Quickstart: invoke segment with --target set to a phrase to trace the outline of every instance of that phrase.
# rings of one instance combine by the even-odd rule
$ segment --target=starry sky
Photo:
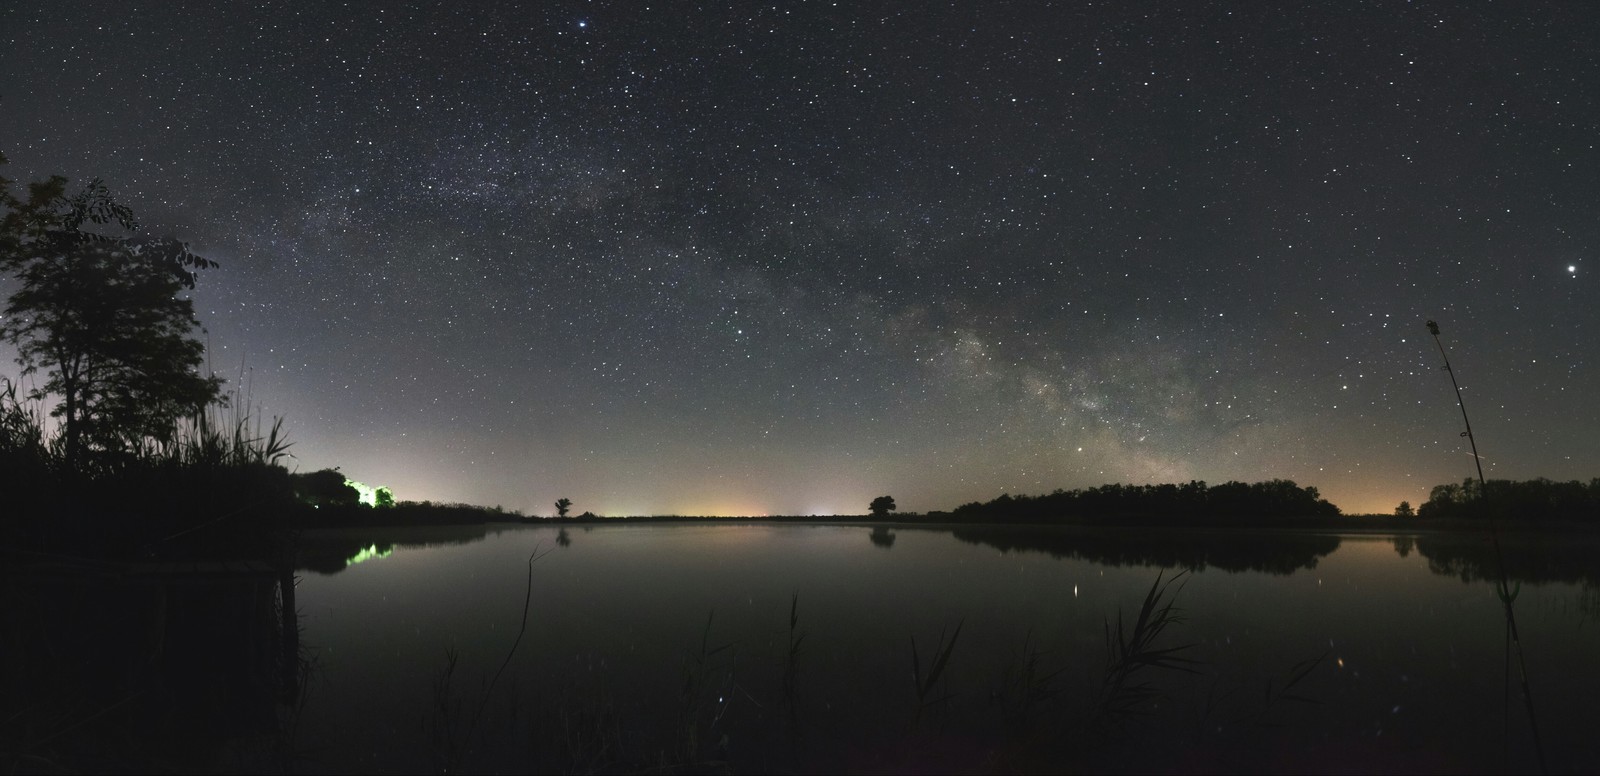
[[[409,499],[461,501],[548,515],[557,497],[602,514],[860,514],[874,495],[892,494],[903,511],[947,510],[967,501],[1107,483],[1295,479],[1350,512],[1386,511],[1473,472],[1454,398],[1424,320],[1440,322],[1491,478],[1600,477],[1600,309],[1592,286],[1600,240],[1600,3],[914,3],[432,2],[103,3],[18,0],[0,7],[0,143],[12,180],[101,177],[155,234],[177,236],[219,264],[193,292],[215,369],[245,390],[258,415],[284,416],[298,471],[332,467]]]

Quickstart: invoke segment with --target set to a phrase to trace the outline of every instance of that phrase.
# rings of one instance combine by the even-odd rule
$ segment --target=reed
[[[75,465],[69,466],[64,454],[63,429],[49,418],[42,399],[24,392],[16,383],[0,379],[0,473],[16,485],[7,489],[5,502],[16,519],[0,520],[0,532],[13,547],[86,555],[281,557],[291,543],[280,518],[297,503],[283,462],[292,446],[278,417],[267,423],[259,412],[251,412],[239,392],[179,422],[160,436],[98,434],[80,450]]]
[[[292,445],[283,429],[283,417],[276,417],[266,425],[259,410],[251,410],[248,396],[238,390],[183,419],[161,436],[107,436],[97,440],[97,448],[87,451],[82,472],[75,472],[92,481],[125,471],[160,467],[211,468],[280,464]],[[42,399],[20,394],[18,384],[0,377],[0,458],[14,466],[21,460],[32,459],[46,465],[53,473],[63,475],[62,429],[49,427]]]
[[[1168,628],[1187,621],[1171,599],[1183,588],[1173,592],[1170,588],[1189,572],[1180,572],[1163,584],[1160,573],[1145,597],[1131,629],[1126,629],[1120,610],[1114,630],[1109,619],[1104,623],[1107,663],[1090,718],[1091,730],[1119,726],[1131,718],[1146,713],[1147,704],[1164,696],[1163,692],[1148,677],[1151,669],[1197,673],[1192,666],[1197,662],[1179,654],[1195,645],[1191,643],[1170,647],[1155,646]]]
[[[59,443],[46,432],[45,411],[41,403],[19,394],[17,383],[0,377],[0,475],[9,483],[4,496],[8,513],[7,519],[0,519],[0,539],[12,547],[37,546],[46,527],[28,518],[47,508],[54,479],[61,466],[62,457]]]
[[[1291,667],[1284,681],[1275,685],[1272,679],[1267,680],[1264,692],[1262,709],[1254,721],[1260,727],[1274,727],[1279,724],[1269,720],[1269,716],[1275,713],[1280,705],[1284,703],[1314,704],[1318,702],[1315,698],[1300,693],[1297,689],[1310,674],[1326,660],[1327,652],[1316,657],[1304,660]]]
[[[1325,652],[1320,655],[1298,662],[1289,668],[1280,681],[1270,677],[1265,680],[1260,696],[1244,696],[1242,687],[1235,687],[1220,695],[1214,691],[1205,703],[1201,718],[1219,731],[1237,727],[1252,730],[1282,727],[1283,705],[1288,704],[1312,705],[1321,702],[1302,691],[1300,687],[1326,660],[1329,653]]]
[[[999,704],[1006,730],[1014,736],[1023,736],[1028,732],[1035,712],[1042,705],[1058,697],[1064,689],[1058,681],[1066,666],[1050,671],[1043,667],[1044,654],[1033,641],[1033,631],[1029,628],[1019,652],[1013,653],[1002,674],[1000,689],[994,695]]]
[[[432,739],[437,769],[441,772],[460,771],[465,751],[470,747],[480,728],[484,713],[498,683],[517,651],[526,632],[530,607],[534,563],[551,552],[553,548],[540,552],[542,542],[536,544],[528,557],[524,604],[519,630],[501,665],[485,687],[470,721],[462,726],[464,701],[456,696],[454,681],[460,655],[454,646],[447,648],[444,666],[435,677],[433,686],[432,723]]]
[[[0,458],[15,466],[30,458],[41,464],[55,461],[56,456],[45,430],[45,413],[40,402],[18,396],[18,386],[8,378],[0,378]]]
[[[846,767],[857,740],[864,740],[875,767],[916,771],[940,766],[986,770],[1048,770],[1120,757],[1117,732],[1167,695],[1158,684],[1167,672],[1196,673],[1197,662],[1184,654],[1195,645],[1173,642],[1174,628],[1188,622],[1177,602],[1187,580],[1187,570],[1169,578],[1159,573],[1135,612],[1108,614],[1104,625],[1105,667],[1081,697],[1065,678],[1072,663],[1056,664],[1030,628],[1004,668],[999,687],[990,697],[998,706],[1002,723],[996,728],[961,708],[949,684],[974,667],[953,659],[965,622],[941,631],[931,651],[926,641],[910,637],[910,665],[915,701],[910,729],[843,730],[829,725],[830,719],[805,719],[798,699],[802,667],[809,680],[827,681],[820,668],[801,664],[812,644],[799,616],[797,593],[792,594],[787,619],[774,638],[772,701],[747,694],[736,677],[738,641],[719,641],[714,610],[710,611],[682,656],[677,717],[632,718],[629,709],[641,708],[605,690],[610,674],[600,672],[600,689],[571,687],[551,694],[543,758],[533,755],[540,769],[573,773],[626,772],[670,773]],[[1241,737],[1272,727],[1284,705],[1316,703],[1305,688],[1327,655],[1296,663],[1286,674],[1223,695],[1227,708],[1207,708],[1207,719],[1234,724]],[[467,754],[479,740],[476,718],[463,725],[474,704],[482,715],[484,701],[475,697],[463,704],[451,682],[459,678],[456,652],[451,650],[434,682],[433,735],[439,770],[461,770]],[[808,724],[820,735],[779,755],[784,734]],[[786,714],[743,714],[734,710],[735,700],[763,709],[784,703]],[[922,724],[936,710],[942,722],[962,721],[959,728],[934,734]],[[750,742],[736,754],[729,737]],[[981,750],[985,759],[962,760]]]
[[[710,636],[715,614],[712,609],[702,629],[698,649],[688,654],[683,663],[679,718],[677,728],[675,762],[664,751],[661,756],[661,768],[675,770],[687,766],[702,767],[713,764],[701,760],[703,747],[706,740],[716,735],[730,695],[726,686],[714,703],[710,721],[704,720],[715,658],[734,649],[732,641],[715,647],[710,646]],[[725,749],[726,739],[713,740],[713,746]]]
[[[801,646],[807,635],[804,631],[799,630],[798,605],[798,593],[792,593],[788,622],[788,636],[781,685],[784,703],[792,722],[796,713],[796,694]]]
[[[456,670],[459,664],[459,651],[452,645],[445,650],[445,663],[435,676],[432,685],[432,703],[430,709],[430,737],[434,759],[435,770],[441,773],[453,771],[460,760],[461,738],[459,734],[463,701],[459,698],[454,685]]]
[[[559,735],[558,746],[567,773],[591,774],[616,771],[624,755],[619,715],[607,691],[578,694],[574,703],[563,705],[559,711],[557,723]]]
[[[947,636],[942,630],[934,652],[932,661],[925,674],[914,635],[911,637],[912,673],[917,700],[913,722],[913,730],[919,725],[925,711],[933,706],[943,704],[953,697],[947,690],[941,695],[935,696],[934,692],[945,672],[964,623],[959,621],[954,631]]]

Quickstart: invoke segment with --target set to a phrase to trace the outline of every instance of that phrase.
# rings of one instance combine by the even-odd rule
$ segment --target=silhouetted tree
[[[1395,508],[1395,516],[1405,518],[1415,517],[1415,511],[1408,501],[1403,501]],[[1402,552],[1402,557],[1405,555]]]
[[[327,469],[305,474],[295,474],[290,476],[291,483],[297,496],[304,502],[318,506],[354,506],[360,503],[360,493],[348,484],[346,478],[339,470]]]
[[[566,517],[573,503],[569,498],[561,498],[554,503],[558,513],[558,517]]]
[[[869,509],[874,516],[880,518],[885,517],[888,513],[897,509],[897,505],[891,496],[881,496],[874,499],[869,505]]]
[[[8,300],[0,326],[0,338],[15,346],[24,375],[44,371],[46,379],[30,398],[60,397],[50,415],[60,418],[64,463],[69,472],[81,471],[85,451],[113,455],[171,439],[177,421],[221,400],[221,378],[199,374],[204,349],[192,335],[198,325],[191,300],[178,295],[195,286],[195,270],[217,266],[176,240],[136,238],[139,226],[130,209],[114,201],[101,181],[93,180],[76,196],[65,196],[66,180],[58,176],[31,184],[25,201],[10,192],[10,182],[0,177],[0,271],[15,275],[19,285]],[[94,227],[120,227],[126,236],[101,235]]]
[[[1516,522],[1565,521],[1593,524],[1600,520],[1600,478],[1586,483],[1580,481],[1558,482],[1543,478],[1525,481],[1493,480],[1482,482],[1474,478],[1466,478],[1459,484],[1446,484],[1432,487],[1429,499],[1416,510],[1419,518],[1492,518]]]
[[[380,508],[389,508],[394,506],[395,502],[391,488],[379,486],[374,492],[374,506]]]

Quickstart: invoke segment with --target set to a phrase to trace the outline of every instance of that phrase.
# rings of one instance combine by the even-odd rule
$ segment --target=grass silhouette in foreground
[[[466,749],[470,747],[480,727],[484,713],[499,681],[514,657],[526,633],[533,586],[533,564],[553,550],[540,551],[542,545],[537,543],[527,559],[527,574],[524,603],[518,632],[505,658],[484,690],[477,706],[465,730],[461,730],[462,701],[455,696],[454,679],[460,655],[454,648],[447,649],[445,666],[436,676],[433,684],[432,735],[436,767],[443,773],[459,771]]]
[[[474,761],[462,703],[454,698],[449,681],[458,681],[462,665],[449,653],[435,690],[436,744],[440,769],[510,768],[575,772],[735,772],[753,770],[920,770],[946,768],[1004,771],[1067,767],[1112,755],[1116,740],[1106,734],[1135,727],[1155,703],[1169,697],[1160,680],[1164,674],[1193,673],[1197,664],[1185,656],[1192,644],[1172,644],[1174,631],[1185,622],[1176,603],[1185,573],[1169,579],[1159,574],[1135,613],[1108,615],[1105,620],[1105,663],[1096,684],[1077,694],[1060,680],[1070,666],[1046,666],[1047,656],[1027,635],[1020,658],[1002,677],[989,703],[951,688],[952,677],[969,680],[984,664],[961,659],[966,622],[942,633],[931,647],[910,637],[910,685],[893,683],[910,703],[910,724],[881,724],[869,730],[837,728],[832,714],[814,701],[807,703],[797,680],[802,645],[812,643],[800,626],[799,595],[795,593],[770,647],[770,677],[754,673],[755,693],[741,683],[740,641],[718,638],[715,612],[708,614],[682,659],[674,713],[629,720],[617,711],[639,699],[574,688],[557,696],[544,746],[535,745],[527,761]],[[971,711],[993,721],[976,731],[950,725],[950,704],[960,704],[964,726]],[[973,752],[949,749],[945,737],[979,740],[991,754],[970,761]],[[1302,667],[1284,692],[1309,676],[1315,664]],[[938,731],[929,730],[931,715],[938,718]]]
[[[1160,573],[1146,595],[1131,629],[1125,629],[1120,610],[1114,630],[1108,619],[1105,624],[1105,639],[1108,661],[1103,682],[1097,694],[1091,719],[1091,728],[1124,723],[1127,719],[1140,713],[1149,702],[1162,696],[1159,688],[1147,677],[1151,670],[1174,670],[1192,673],[1195,661],[1182,657],[1181,653],[1193,647],[1192,643],[1169,647],[1157,647],[1156,643],[1169,628],[1185,621],[1173,599],[1177,591],[1169,592],[1170,587],[1188,572],[1180,572],[1163,585]]]
[[[916,693],[917,703],[912,724],[914,730],[920,723],[924,712],[931,707],[944,703],[952,697],[948,692],[935,696],[934,691],[944,673],[959,637],[964,623],[958,623],[947,639],[945,633],[941,632],[926,674],[923,671],[922,664],[914,636],[911,637],[912,672],[913,684]]]

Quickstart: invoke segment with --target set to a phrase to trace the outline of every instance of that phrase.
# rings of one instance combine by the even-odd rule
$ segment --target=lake
[[[1514,664],[1507,693],[1506,618],[1492,582],[1492,555],[1485,535],[1345,535],[1280,532],[695,523],[670,525],[461,527],[306,532],[298,597],[303,636],[317,664],[292,740],[303,770],[422,772],[444,769],[482,771],[1046,771],[1054,769],[1224,771],[1537,771],[1537,755]],[[1599,545],[1591,538],[1515,536],[1503,543],[1543,752],[1554,772],[1600,768],[1600,627]],[[1177,578],[1162,598],[1182,611],[1147,649],[1186,648],[1167,654],[1193,662],[1123,672],[1120,693],[1108,689],[1108,632],[1130,634],[1151,586]]]

